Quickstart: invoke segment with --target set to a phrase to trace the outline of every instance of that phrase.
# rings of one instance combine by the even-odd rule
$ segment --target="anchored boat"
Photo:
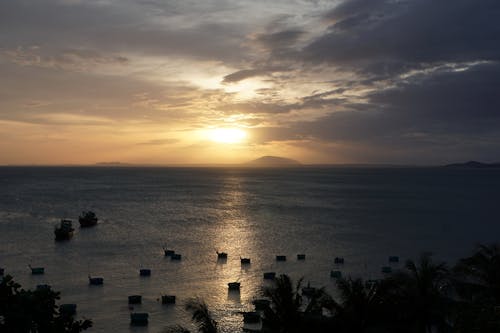
[[[240,289],[240,282],[231,282],[229,283],[228,284],[228,289],[231,291],[239,291]]]
[[[67,219],[61,219],[60,224],[56,226],[54,230],[55,238],[57,240],[66,240],[70,239],[73,235],[74,229],[72,226],[72,221]]]
[[[91,211],[83,211],[79,218],[80,227],[89,227],[97,225],[98,219],[95,213]]]
[[[130,316],[130,324],[134,326],[144,326],[148,324],[148,320],[149,314],[147,313],[131,313]]]

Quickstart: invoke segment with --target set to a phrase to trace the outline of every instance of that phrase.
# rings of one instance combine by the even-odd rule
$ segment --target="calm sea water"
[[[93,332],[159,332],[165,326],[175,324],[189,325],[189,315],[183,311],[183,301],[198,295],[208,303],[223,332],[238,332],[243,324],[240,312],[251,309],[251,300],[258,296],[263,283],[262,274],[265,270],[289,274],[295,279],[302,277],[314,286],[324,286],[335,295],[334,281],[329,278],[334,256],[343,256],[347,262],[340,268],[345,274],[377,279],[389,255],[399,255],[402,260],[414,257],[423,251],[433,251],[436,257],[450,262],[471,252],[476,243],[497,241],[500,233],[500,170],[428,168],[309,168],[287,169],[197,168],[78,168],[1,167],[0,173],[0,265],[27,289],[45,283],[62,292],[62,303],[78,303],[78,316],[93,318]],[[88,209],[95,211],[101,222],[94,228],[76,230],[72,241],[54,242],[53,226],[62,218],[72,218],[77,226],[78,213]],[[150,325],[144,328],[130,328],[127,295],[143,294],[143,304],[133,309],[150,313]],[[173,262],[163,256],[164,244],[182,254],[181,262]],[[175,294],[178,301],[176,306],[163,306],[156,300],[163,294]],[[104,287],[90,287],[86,276],[90,274],[104,277]],[[228,294],[227,282],[241,281],[241,293]],[[45,267],[46,273],[40,277],[30,275],[28,265]],[[217,263],[215,249],[230,253],[226,263]],[[139,268],[151,268],[152,277],[139,278]],[[251,266],[242,269],[239,256],[252,258]],[[275,255],[287,255],[287,262],[275,262]],[[306,261],[296,261],[297,253],[306,253]]]

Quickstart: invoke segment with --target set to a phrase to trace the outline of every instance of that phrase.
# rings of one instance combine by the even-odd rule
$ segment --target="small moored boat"
[[[142,296],[140,295],[130,295],[132,296],[128,296],[128,304],[141,304],[142,300]]]
[[[130,316],[130,324],[134,326],[144,326],[148,324],[149,313],[131,313]]]
[[[307,285],[307,286],[302,288],[302,295],[307,297],[311,297],[315,293],[317,289],[313,287],[311,287],[309,281]]]
[[[176,302],[176,296],[174,295],[162,295],[161,298],[162,304],[175,304]]]
[[[242,312],[243,316],[243,322],[246,323],[259,323],[261,318],[259,312],[255,312],[251,311],[253,312]]]
[[[29,267],[31,270],[32,275],[39,275],[44,274],[44,267],[32,267],[30,264]]]
[[[166,256],[171,256],[176,253],[175,252],[175,251],[171,249],[169,249],[165,247],[163,247],[165,257]]]
[[[76,314],[77,304],[61,304],[59,307],[59,313],[64,316],[73,316]]]
[[[388,262],[391,263],[398,263],[399,261],[399,257],[397,256],[389,256],[388,258]]]
[[[257,311],[263,310],[267,309],[270,305],[270,301],[266,299],[256,299],[252,301],[252,303]]]
[[[83,211],[79,218],[80,227],[84,227],[82,228],[94,226],[97,224],[98,220],[98,219],[95,213],[91,211]]]
[[[72,221],[67,219],[62,219],[59,224],[55,226],[54,231],[55,236],[55,240],[59,241],[62,240],[66,240],[70,239],[73,235],[74,229],[72,226]]]
[[[387,273],[392,273],[392,267],[388,266],[384,266],[381,268],[381,272],[384,273],[389,274]]]
[[[40,284],[36,286],[36,290],[50,290],[51,288],[51,286],[47,284]]]
[[[229,283],[228,284],[228,289],[231,291],[239,291],[240,289],[240,282],[231,282]]]
[[[217,255],[217,258],[220,259],[226,259],[228,258],[228,254],[225,252],[220,252],[216,251]]]
[[[336,264],[344,264],[344,258],[342,257],[335,257],[334,262]]]
[[[342,276],[342,272],[337,270],[334,270],[330,272],[330,277],[333,278],[340,279]]]
[[[103,285],[103,278],[101,277],[91,277],[89,274],[88,278],[89,282],[89,285]]]

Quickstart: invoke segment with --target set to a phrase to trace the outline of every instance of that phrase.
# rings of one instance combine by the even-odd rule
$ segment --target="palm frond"
[[[208,307],[204,301],[198,298],[194,298],[187,301],[185,307],[188,311],[192,313],[192,319],[196,324],[200,333],[217,333],[218,329],[217,328],[217,322],[213,319]]]

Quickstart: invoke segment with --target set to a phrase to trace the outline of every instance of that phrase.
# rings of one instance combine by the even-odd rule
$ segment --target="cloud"
[[[296,29],[289,29],[271,33],[263,33],[255,35],[254,40],[266,49],[275,52],[278,50],[282,50],[290,48],[295,44],[304,33],[304,31]]]
[[[243,25],[225,20],[219,20],[215,12],[212,20],[203,21],[196,11],[204,9],[202,5],[186,8],[181,5],[161,5],[154,2],[139,2],[127,1],[118,5],[114,1],[106,2],[97,1],[73,2],[69,4],[49,0],[31,1],[20,0],[0,2],[0,29],[7,31],[0,39],[3,46],[9,48],[37,46],[53,49],[83,49],[98,50],[104,54],[142,54],[203,59],[234,61],[245,58],[246,51],[242,41],[246,33]]]
[[[364,103],[352,102],[348,95],[344,98],[337,98],[339,94],[343,94],[349,90],[337,89],[304,97],[300,103],[282,106],[286,111],[323,108],[329,111],[313,120],[294,120],[294,117],[287,116],[289,120],[280,126],[256,128],[252,130],[257,142],[261,144],[296,141],[289,144],[301,147],[306,143],[315,144],[326,152],[331,149],[331,153],[341,154],[345,160],[352,162],[437,164],[460,160],[477,159],[488,161],[500,161],[500,94],[500,63],[480,63],[463,69],[445,68],[434,72],[430,75],[416,76],[392,86],[372,91],[366,94]]]
[[[316,62],[329,62],[341,66],[348,66],[352,69],[378,74],[383,73],[401,73],[413,68],[421,68],[427,64],[457,62],[465,62],[485,60],[492,61],[500,60],[500,26],[497,19],[500,14],[500,2],[493,0],[487,0],[479,2],[472,0],[458,0],[451,2],[426,0],[392,1],[386,0],[366,1],[353,0],[344,2],[325,16],[335,21],[327,32],[309,44],[304,50],[303,56],[306,60]]]
[[[229,74],[224,77],[222,82],[225,83],[232,83],[241,81],[245,79],[257,76],[263,75],[267,73],[265,70],[257,69],[249,69],[245,70],[242,70]]]
[[[97,66],[120,65],[125,65],[130,61],[127,57],[116,55],[104,55],[94,50],[84,49],[78,49],[44,50],[37,46],[25,47],[20,47],[13,49],[5,49],[0,52],[0,56],[16,64],[23,66],[34,66],[67,70],[86,71],[94,69]]]
[[[171,138],[167,138],[169,139],[154,139],[143,142],[138,143],[138,145],[150,145],[154,146],[159,145],[169,145],[174,144],[180,142],[180,140]]]

